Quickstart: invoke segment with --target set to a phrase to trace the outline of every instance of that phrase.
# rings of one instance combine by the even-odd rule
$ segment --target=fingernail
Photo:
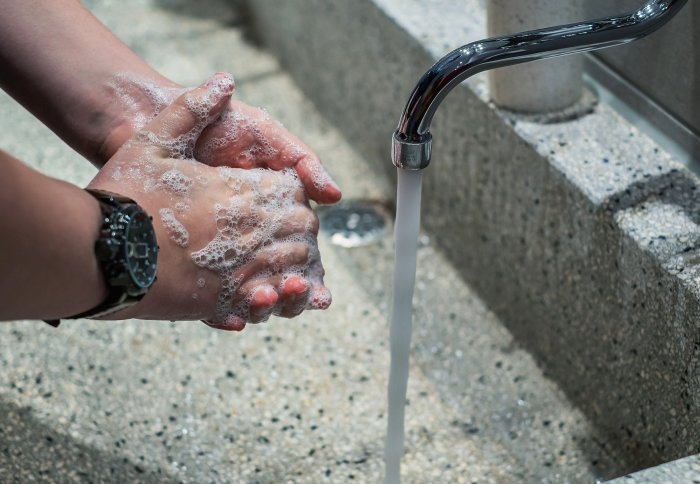
[[[238,316],[234,315],[228,315],[225,324],[225,328],[232,331],[241,331],[246,327],[246,323],[243,319]]]
[[[290,294],[292,297],[297,298],[304,295],[309,289],[310,285],[305,279],[299,276],[291,276],[283,282],[281,290],[282,294]]]
[[[330,189],[335,190],[339,192],[341,192],[341,190],[338,184],[329,176],[328,187],[329,185]]]
[[[242,319],[236,316],[232,316],[221,322],[216,322],[208,320],[202,320],[203,323],[215,329],[226,331],[241,331],[245,328],[246,324]]]
[[[330,291],[325,286],[321,286],[316,288],[313,295],[309,301],[308,306],[309,309],[326,309],[330,306],[332,301],[332,297]]]
[[[216,90],[222,95],[226,95],[230,94],[234,91],[235,87],[235,83],[232,75],[227,73],[218,72],[213,75],[205,82],[204,86],[212,90]]]
[[[334,200],[334,202],[338,201],[342,196],[342,192],[338,184],[331,178],[330,174],[326,172],[321,183],[317,183],[316,187],[319,191],[323,192],[328,196],[334,198],[338,198],[338,200]]]

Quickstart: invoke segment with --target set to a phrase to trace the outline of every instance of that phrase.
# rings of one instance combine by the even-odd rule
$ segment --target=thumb
[[[216,73],[203,84],[184,93],[171,104],[165,108],[143,128],[142,132],[145,136],[148,143],[155,150],[155,154],[166,157],[181,158],[192,158],[194,145],[201,132],[210,124],[217,119],[228,103],[235,88],[233,78],[230,74]]]

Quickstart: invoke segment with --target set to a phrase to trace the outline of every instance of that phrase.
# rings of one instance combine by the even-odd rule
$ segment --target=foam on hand
[[[250,115],[239,109],[229,109],[223,113],[218,121],[219,126],[222,131],[221,135],[209,139],[197,148],[197,155],[204,160],[211,160],[216,158],[216,153],[226,148],[234,146],[239,149],[234,158],[229,161],[231,165],[240,168],[253,168],[265,166],[278,156],[279,152],[265,133],[264,124],[269,122],[269,115],[262,110],[263,116],[259,118]]]
[[[179,246],[185,248],[189,245],[189,234],[187,230],[176,217],[172,209],[168,208],[164,208],[159,211],[160,218],[163,225],[166,229],[171,239]]]
[[[247,170],[219,167],[218,171],[221,178],[234,194],[226,204],[215,204],[214,211],[217,233],[205,247],[192,253],[192,260],[199,266],[217,273],[221,281],[221,288],[217,302],[215,323],[222,323],[233,315],[245,320],[249,319],[252,294],[247,295],[242,301],[236,302],[240,285],[243,281],[239,274],[247,264],[252,264],[262,251],[274,252],[276,243],[302,242],[308,245],[310,253],[318,253],[314,238],[291,237],[279,239],[275,237],[286,221],[293,217],[298,206],[296,195],[303,188],[294,170],[273,173],[265,169]],[[304,274],[309,265],[286,267],[279,257],[270,257],[268,266],[250,276],[263,280],[274,275],[280,276],[280,281],[292,274]],[[274,176],[271,182],[266,177]]]
[[[212,238],[201,247],[191,252],[191,259],[197,266],[217,274],[220,284],[212,325],[232,329],[241,329],[251,318],[250,307],[256,291],[271,279],[279,281],[278,291],[291,276],[298,275],[310,283],[309,300],[300,302],[307,308],[327,308],[331,301],[330,293],[323,284],[323,271],[312,221],[307,221],[306,232],[284,237],[278,235],[299,209],[299,197],[304,188],[293,166],[309,154],[303,149],[287,139],[283,155],[275,148],[281,141],[270,137],[277,131],[266,129],[266,124],[274,123],[264,111],[262,116],[255,117],[242,111],[229,109],[223,112],[217,123],[224,128],[221,136],[208,139],[196,152],[203,159],[209,159],[219,150],[233,146],[241,147],[230,164],[241,168],[223,166],[216,168],[220,180],[230,191],[230,196],[209,208],[216,230]],[[193,191],[209,190],[214,181],[201,173],[205,167],[194,160],[195,145],[205,127],[212,123],[211,112],[223,92],[231,92],[233,79],[225,76],[214,77],[207,86],[210,92],[185,98],[187,107],[198,120],[193,129],[174,138],[143,129],[148,122],[185,90],[160,88],[153,83],[127,76],[117,76],[112,86],[124,105],[135,112],[134,127],[142,131],[130,142],[143,141],[162,148],[171,159],[156,164],[145,158],[123,162],[113,171],[113,177],[123,183],[127,180],[142,184],[146,194],[163,190],[169,194],[170,204],[159,211],[160,221],[171,239],[178,247],[187,248],[191,242],[190,234],[181,221],[206,212],[203,207],[194,205]],[[308,255],[303,263],[292,265],[285,262],[284,247],[291,244],[308,247]],[[330,179],[318,163],[310,163],[308,167],[315,188],[323,189]],[[241,295],[241,287],[244,282],[258,280],[262,284]],[[152,116],[142,116],[144,102],[152,106]],[[205,279],[201,277],[195,281],[196,288],[205,289]],[[190,168],[183,169],[182,160],[191,160]],[[282,308],[277,306],[269,312],[277,314]],[[279,171],[270,170],[276,162]],[[198,299],[195,291],[191,298]]]
[[[174,169],[165,172],[160,178],[160,182],[166,189],[175,194],[183,197],[187,197],[195,183],[193,179],[185,175],[181,171]]]

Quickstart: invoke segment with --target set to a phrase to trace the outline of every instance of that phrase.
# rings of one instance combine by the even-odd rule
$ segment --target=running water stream
[[[422,170],[413,171],[398,169],[397,206],[395,228],[395,255],[392,317],[390,331],[391,362],[388,389],[388,425],[385,452],[385,484],[397,484],[401,483],[400,464],[404,443],[404,419],[409,367],[409,360],[412,325],[412,299],[415,285],[417,246],[420,222]]]

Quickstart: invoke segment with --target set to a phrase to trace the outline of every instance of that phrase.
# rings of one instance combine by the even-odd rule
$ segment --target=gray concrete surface
[[[392,244],[389,235],[379,245],[354,251],[331,246],[323,236],[319,242],[335,302],[328,312],[310,313],[294,321],[278,320],[235,334],[219,332],[198,323],[65,321],[58,330],[34,320],[0,324],[0,482],[300,482],[379,482],[381,477],[388,365],[388,297]],[[585,482],[622,473],[619,457],[557,387],[440,252],[434,238],[423,237],[419,253],[416,329],[410,384],[404,476],[406,482]],[[375,166],[388,164],[387,156],[363,155],[323,118],[272,56],[249,42],[243,12],[231,3],[142,0],[87,2],[102,20],[154,66],[181,83],[194,85],[216,70],[230,70],[236,75],[239,97],[266,108],[317,150],[349,198],[376,199],[390,206],[394,196],[391,182]],[[83,185],[95,174],[93,169],[5,95],[0,95],[0,147],[44,172]],[[381,118],[369,131],[387,141],[382,131],[389,121]],[[313,70],[300,85],[312,84],[323,71]]]
[[[571,119],[536,119],[509,115],[494,108],[483,76],[476,76],[451,93],[433,120],[433,162],[424,175],[423,226],[451,263],[543,368],[605,436],[604,445],[621,455],[619,469],[628,472],[700,452],[700,324],[697,244],[700,237],[697,190],[698,180],[651,139],[604,104],[592,102]],[[387,156],[391,131],[415,82],[436,59],[453,48],[485,36],[483,2],[436,0],[427,6],[417,0],[366,0],[347,2],[259,0],[251,3],[260,34],[324,115],[344,132],[348,140],[383,172],[392,173]]]

